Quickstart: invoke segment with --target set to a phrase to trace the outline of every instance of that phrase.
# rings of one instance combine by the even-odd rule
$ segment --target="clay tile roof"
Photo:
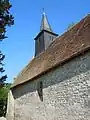
[[[51,69],[56,67],[54,66],[60,65],[66,61],[72,59],[70,58],[74,57],[87,50],[90,49],[90,15],[88,15],[83,19],[71,29],[55,39],[45,52],[44,52],[38,56],[33,59],[22,71],[17,77],[14,82],[12,86],[12,88],[24,83],[28,81],[34,80],[34,78],[38,77],[43,74],[50,70]]]

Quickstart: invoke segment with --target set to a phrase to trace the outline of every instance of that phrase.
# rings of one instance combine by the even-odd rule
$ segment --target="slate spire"
[[[50,31],[48,32],[53,32],[49,23],[46,15],[44,11],[43,11],[41,24],[40,29],[40,31],[45,30]]]
[[[42,17],[40,29],[40,31],[36,37],[35,38],[35,58],[37,56],[46,50],[52,42],[52,41],[59,35],[53,32],[49,23],[46,15],[45,12],[43,12]]]

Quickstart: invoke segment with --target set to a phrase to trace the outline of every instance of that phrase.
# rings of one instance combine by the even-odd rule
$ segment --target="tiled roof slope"
[[[90,15],[87,16],[83,19],[76,25],[73,28],[66,32],[62,35],[56,38],[56,40],[52,42],[52,43],[45,52],[42,53],[38,56],[33,59],[22,71],[17,77],[14,82],[12,86],[12,88],[16,86],[24,83],[28,81],[34,80],[34,78],[39,76],[43,74],[56,66],[63,63],[68,60],[75,56],[76,56],[85,51],[89,49],[90,49]]]

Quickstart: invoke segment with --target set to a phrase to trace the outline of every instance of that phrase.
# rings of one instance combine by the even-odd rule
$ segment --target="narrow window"
[[[37,89],[39,97],[42,102],[43,100],[43,84],[41,80],[38,84],[38,91]]]

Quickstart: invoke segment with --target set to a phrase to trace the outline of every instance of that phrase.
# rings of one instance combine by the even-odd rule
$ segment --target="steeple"
[[[59,35],[53,32],[49,23],[46,15],[45,12],[43,12],[42,17],[40,29],[40,31],[36,37],[35,38],[35,56],[37,56],[41,53],[46,50],[51,43],[51,42]]]
[[[53,32],[49,23],[46,15],[45,12],[44,13],[43,11],[41,24],[40,31],[45,30],[52,32]]]

